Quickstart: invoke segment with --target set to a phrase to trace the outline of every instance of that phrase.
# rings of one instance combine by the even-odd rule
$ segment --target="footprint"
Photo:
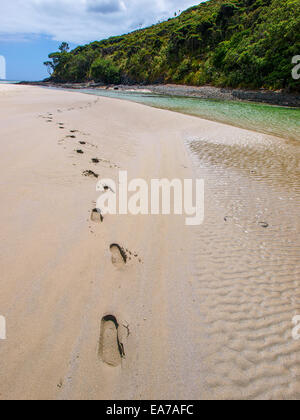
[[[112,262],[116,267],[120,267],[120,268],[126,264],[127,260],[127,256],[125,251],[120,245],[116,244],[112,244],[111,246],[110,244],[110,249],[112,257]]]
[[[99,187],[99,191],[107,191],[105,192],[112,191],[110,192],[115,193],[114,191],[109,185],[105,184],[101,184],[100,183],[101,187]]]
[[[122,359],[125,355],[124,348],[123,344],[119,341],[119,325],[116,318],[112,315],[108,315],[103,317],[101,322],[101,326],[99,346],[99,356],[101,360],[109,366],[116,367],[120,365],[122,361]]]
[[[91,170],[87,170],[83,172],[83,175],[87,177],[92,177],[97,178],[100,176]]]
[[[270,225],[266,222],[259,222],[259,225],[263,228],[268,228],[269,226]]]
[[[76,150],[76,153],[80,154],[84,154],[84,153],[81,149],[77,149],[79,150]]]
[[[91,220],[94,222],[98,223],[102,223],[104,219],[103,215],[101,214],[101,210],[97,208],[94,208],[92,211],[91,216]]]

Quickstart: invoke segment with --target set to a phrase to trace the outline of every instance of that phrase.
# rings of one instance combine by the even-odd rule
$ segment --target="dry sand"
[[[1,193],[0,312],[7,320],[7,341],[0,341],[0,399],[225,399],[300,399],[300,342],[292,339],[292,317],[300,313],[300,229],[299,206],[300,202],[299,147],[297,143],[195,118],[119,100],[30,87],[0,85]],[[129,178],[204,178],[206,191],[205,223],[198,227],[186,227],[182,216],[106,216],[103,223],[92,213],[97,197],[95,177],[82,175],[83,171],[91,170],[102,177],[117,179],[119,169],[128,170]],[[117,244],[124,248],[127,260],[125,264]],[[101,159],[98,164],[91,163],[92,158]]]

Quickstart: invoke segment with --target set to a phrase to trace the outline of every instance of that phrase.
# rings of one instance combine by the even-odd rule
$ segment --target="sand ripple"
[[[195,265],[193,291],[199,302],[199,344],[202,353],[201,372],[205,377],[206,398],[259,399],[300,399],[300,342],[292,339],[292,317],[300,313],[300,213],[300,150],[298,144],[269,138],[262,142],[256,141],[242,143],[226,141],[218,142],[202,138],[191,141],[189,145],[198,168],[198,177],[204,178],[206,183],[206,221],[195,233],[194,261]]]

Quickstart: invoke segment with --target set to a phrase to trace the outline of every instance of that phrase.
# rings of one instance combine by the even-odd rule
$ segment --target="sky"
[[[49,53],[56,51],[62,41],[68,42],[72,48],[92,41],[104,39],[110,36],[119,35],[147,26],[172,17],[177,13],[201,2],[201,0],[90,0],[0,0],[0,56],[4,56],[6,63],[6,79],[11,80],[41,80],[48,76],[47,71],[43,64],[47,59]]]

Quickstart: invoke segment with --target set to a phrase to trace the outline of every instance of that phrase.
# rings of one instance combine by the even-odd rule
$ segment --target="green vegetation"
[[[80,82],[92,80],[105,83],[174,83],[194,85],[212,84],[216,86],[250,88],[285,89],[299,92],[299,82],[291,78],[292,64],[292,57],[300,54],[300,0],[211,0],[186,10],[179,16],[148,28],[125,35],[78,47],[68,53],[68,45],[64,43],[58,52],[49,55],[50,60],[44,63],[52,72],[52,80],[63,82]]]
[[[96,80],[100,80],[105,83],[111,83],[116,84],[120,82],[121,81],[121,77],[120,70],[112,61],[99,57],[92,63],[90,73],[92,79]]]

